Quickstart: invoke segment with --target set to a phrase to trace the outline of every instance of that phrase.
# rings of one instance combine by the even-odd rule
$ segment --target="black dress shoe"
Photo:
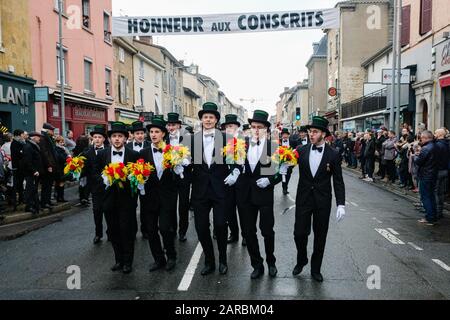
[[[47,205],[41,205],[40,208],[43,209],[50,209],[48,210],[52,209],[52,207],[46,204]]]
[[[145,239],[149,239],[148,233],[144,232],[142,232],[142,238]]]
[[[93,241],[94,244],[98,244],[101,240],[101,237],[97,236],[96,235]]]
[[[167,264],[166,261],[162,261],[164,262],[156,262],[151,265],[150,264],[149,271],[150,272],[151,272],[164,268],[166,265]]]
[[[244,237],[242,240],[242,244],[241,242],[242,246],[246,246],[247,245],[246,240]]]
[[[179,241],[181,242],[185,242],[187,239],[185,234],[179,234]]]
[[[264,268],[255,268],[253,272],[251,274],[251,279],[257,279],[261,277],[264,273]]]
[[[111,266],[111,271],[119,271],[123,269],[123,267],[121,263],[116,263],[112,268]]]
[[[275,265],[271,265],[270,267],[269,265],[269,276],[272,277],[276,277],[278,271]]]
[[[286,195],[290,193],[286,190],[283,190],[283,195]]]
[[[228,269],[228,268],[227,264],[221,263],[219,265],[219,272],[221,275],[225,275],[227,273]]]
[[[208,265],[204,265],[206,266],[202,269],[201,274],[203,276],[213,273],[215,270],[215,266]]]
[[[128,274],[132,272],[132,267],[128,265],[124,265],[123,268],[123,270],[122,270],[124,274]]]
[[[172,258],[169,258],[167,261],[166,268],[165,266],[166,271],[170,271],[174,269],[176,265],[176,259]]]
[[[233,243],[238,242],[239,238],[240,237],[236,236],[230,235],[231,236],[227,239],[227,243],[229,244]]]
[[[323,277],[320,272],[318,273],[312,272],[311,275],[314,280],[318,282],[323,282]]]
[[[302,271],[304,266],[299,264],[297,264],[294,268],[292,272],[293,275],[295,276],[299,275]]]

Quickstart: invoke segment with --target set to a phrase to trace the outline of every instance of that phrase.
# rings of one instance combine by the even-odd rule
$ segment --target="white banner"
[[[328,9],[297,11],[291,11],[260,13],[224,14],[180,16],[148,17],[113,17],[113,25],[112,36],[119,36],[183,35],[213,34],[244,33],[278,31],[310,29],[326,29],[339,28],[339,9],[335,8]]]

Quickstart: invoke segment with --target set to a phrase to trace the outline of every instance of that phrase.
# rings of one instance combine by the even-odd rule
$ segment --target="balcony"
[[[342,114],[340,118],[345,119],[368,113],[386,109],[386,101],[387,91],[386,89],[382,89],[371,94],[352,101],[348,103],[342,104]]]

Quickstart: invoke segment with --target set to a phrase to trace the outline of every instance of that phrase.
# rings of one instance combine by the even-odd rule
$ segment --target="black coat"
[[[244,205],[250,201],[253,204],[259,206],[272,206],[274,202],[274,186],[282,180],[282,176],[277,173],[277,165],[271,161],[271,156],[277,148],[276,143],[270,143],[270,140],[266,140],[266,153],[263,152],[259,161],[255,168],[254,172],[252,172],[248,159],[246,159],[245,166],[245,171],[241,173],[236,183],[236,197],[238,205]],[[268,178],[271,184],[265,188],[259,188],[256,183],[256,181],[261,178]],[[249,138],[246,138],[246,150],[248,153],[249,145]],[[262,174],[261,169],[270,171],[272,174]]]
[[[64,168],[66,164],[66,160],[68,155],[64,149],[59,147],[55,147],[55,149],[57,165],[55,175],[56,173],[56,178],[60,180],[63,179],[64,175]]]
[[[105,190],[103,200],[103,208],[105,212],[109,212],[121,209],[131,211],[129,212],[134,212],[137,199],[137,195],[132,194],[131,188],[128,180],[123,183],[124,188],[120,189],[118,185],[111,186]],[[98,151],[96,160],[94,166],[95,178],[97,179],[97,183],[104,185],[101,175],[104,168],[111,163],[111,147],[108,147],[103,150]],[[131,162],[136,162],[139,157],[139,153],[138,153],[125,147],[124,164]]]
[[[40,143],[39,143],[43,165],[44,168],[46,169],[50,167],[53,169],[53,173],[56,171],[57,167],[57,157],[55,148],[56,148],[55,144],[52,137],[46,132],[42,132],[43,137],[41,137]],[[47,172],[47,170],[44,171]]]
[[[86,158],[85,165],[81,175],[81,177],[87,177],[87,185],[91,193],[96,194],[102,194],[105,190],[105,186],[102,181],[98,179],[96,171],[95,172],[97,157],[95,151],[94,146],[91,146],[80,154]],[[98,150],[99,153],[102,150]]]
[[[151,146],[151,144],[148,140],[144,140],[143,144],[143,148],[147,148]],[[132,142],[130,142],[126,144],[126,147],[132,150],[133,150],[133,145],[134,141]]]
[[[35,143],[29,140],[25,144],[23,148],[23,163],[22,168],[24,176],[33,176],[35,172],[39,172],[41,175],[44,170],[42,163],[41,152],[40,147]]]
[[[323,153],[322,160],[314,178],[312,175],[309,163],[309,158],[311,147],[311,143],[302,147],[297,148],[299,155],[298,168],[299,166],[299,175],[296,199],[296,207],[298,211],[307,210],[312,208],[331,209],[332,192],[331,179],[333,180],[334,191],[337,205],[345,205],[345,187],[342,174],[341,163],[341,157],[338,151],[326,144]]]
[[[25,142],[20,142],[15,139],[13,139],[11,143],[11,150],[12,168],[15,169],[21,170],[22,169],[23,159],[23,151],[25,144]]]
[[[375,157],[375,149],[376,147],[375,142],[375,138],[374,140],[373,138],[366,142],[366,143],[364,151],[364,158],[369,159],[374,159]]]
[[[431,180],[436,179],[438,169],[437,165],[436,150],[434,142],[431,141],[422,146],[419,156],[416,158],[415,163],[418,167],[418,178],[420,179]]]
[[[448,140],[444,139],[437,139],[435,143],[436,152],[437,160],[437,166],[439,171],[442,170],[449,170],[450,168],[449,161],[450,163],[450,146]]]

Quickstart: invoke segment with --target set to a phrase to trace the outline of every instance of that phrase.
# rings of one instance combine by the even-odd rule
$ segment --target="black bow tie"
[[[137,146],[142,147],[142,143],[135,142],[135,146]]]
[[[251,141],[251,145],[253,146],[257,145],[258,147],[260,145],[260,141],[258,140],[257,142]]]
[[[323,147],[318,147],[315,145],[313,145],[312,148],[312,150],[317,150],[320,154],[323,150]]]
[[[153,149],[154,154],[155,153],[160,152],[162,152],[162,149],[154,148]]]
[[[121,151],[113,151],[113,156],[117,155],[122,156],[123,154],[123,152]]]
[[[95,147],[95,151],[105,149],[102,147]]]

